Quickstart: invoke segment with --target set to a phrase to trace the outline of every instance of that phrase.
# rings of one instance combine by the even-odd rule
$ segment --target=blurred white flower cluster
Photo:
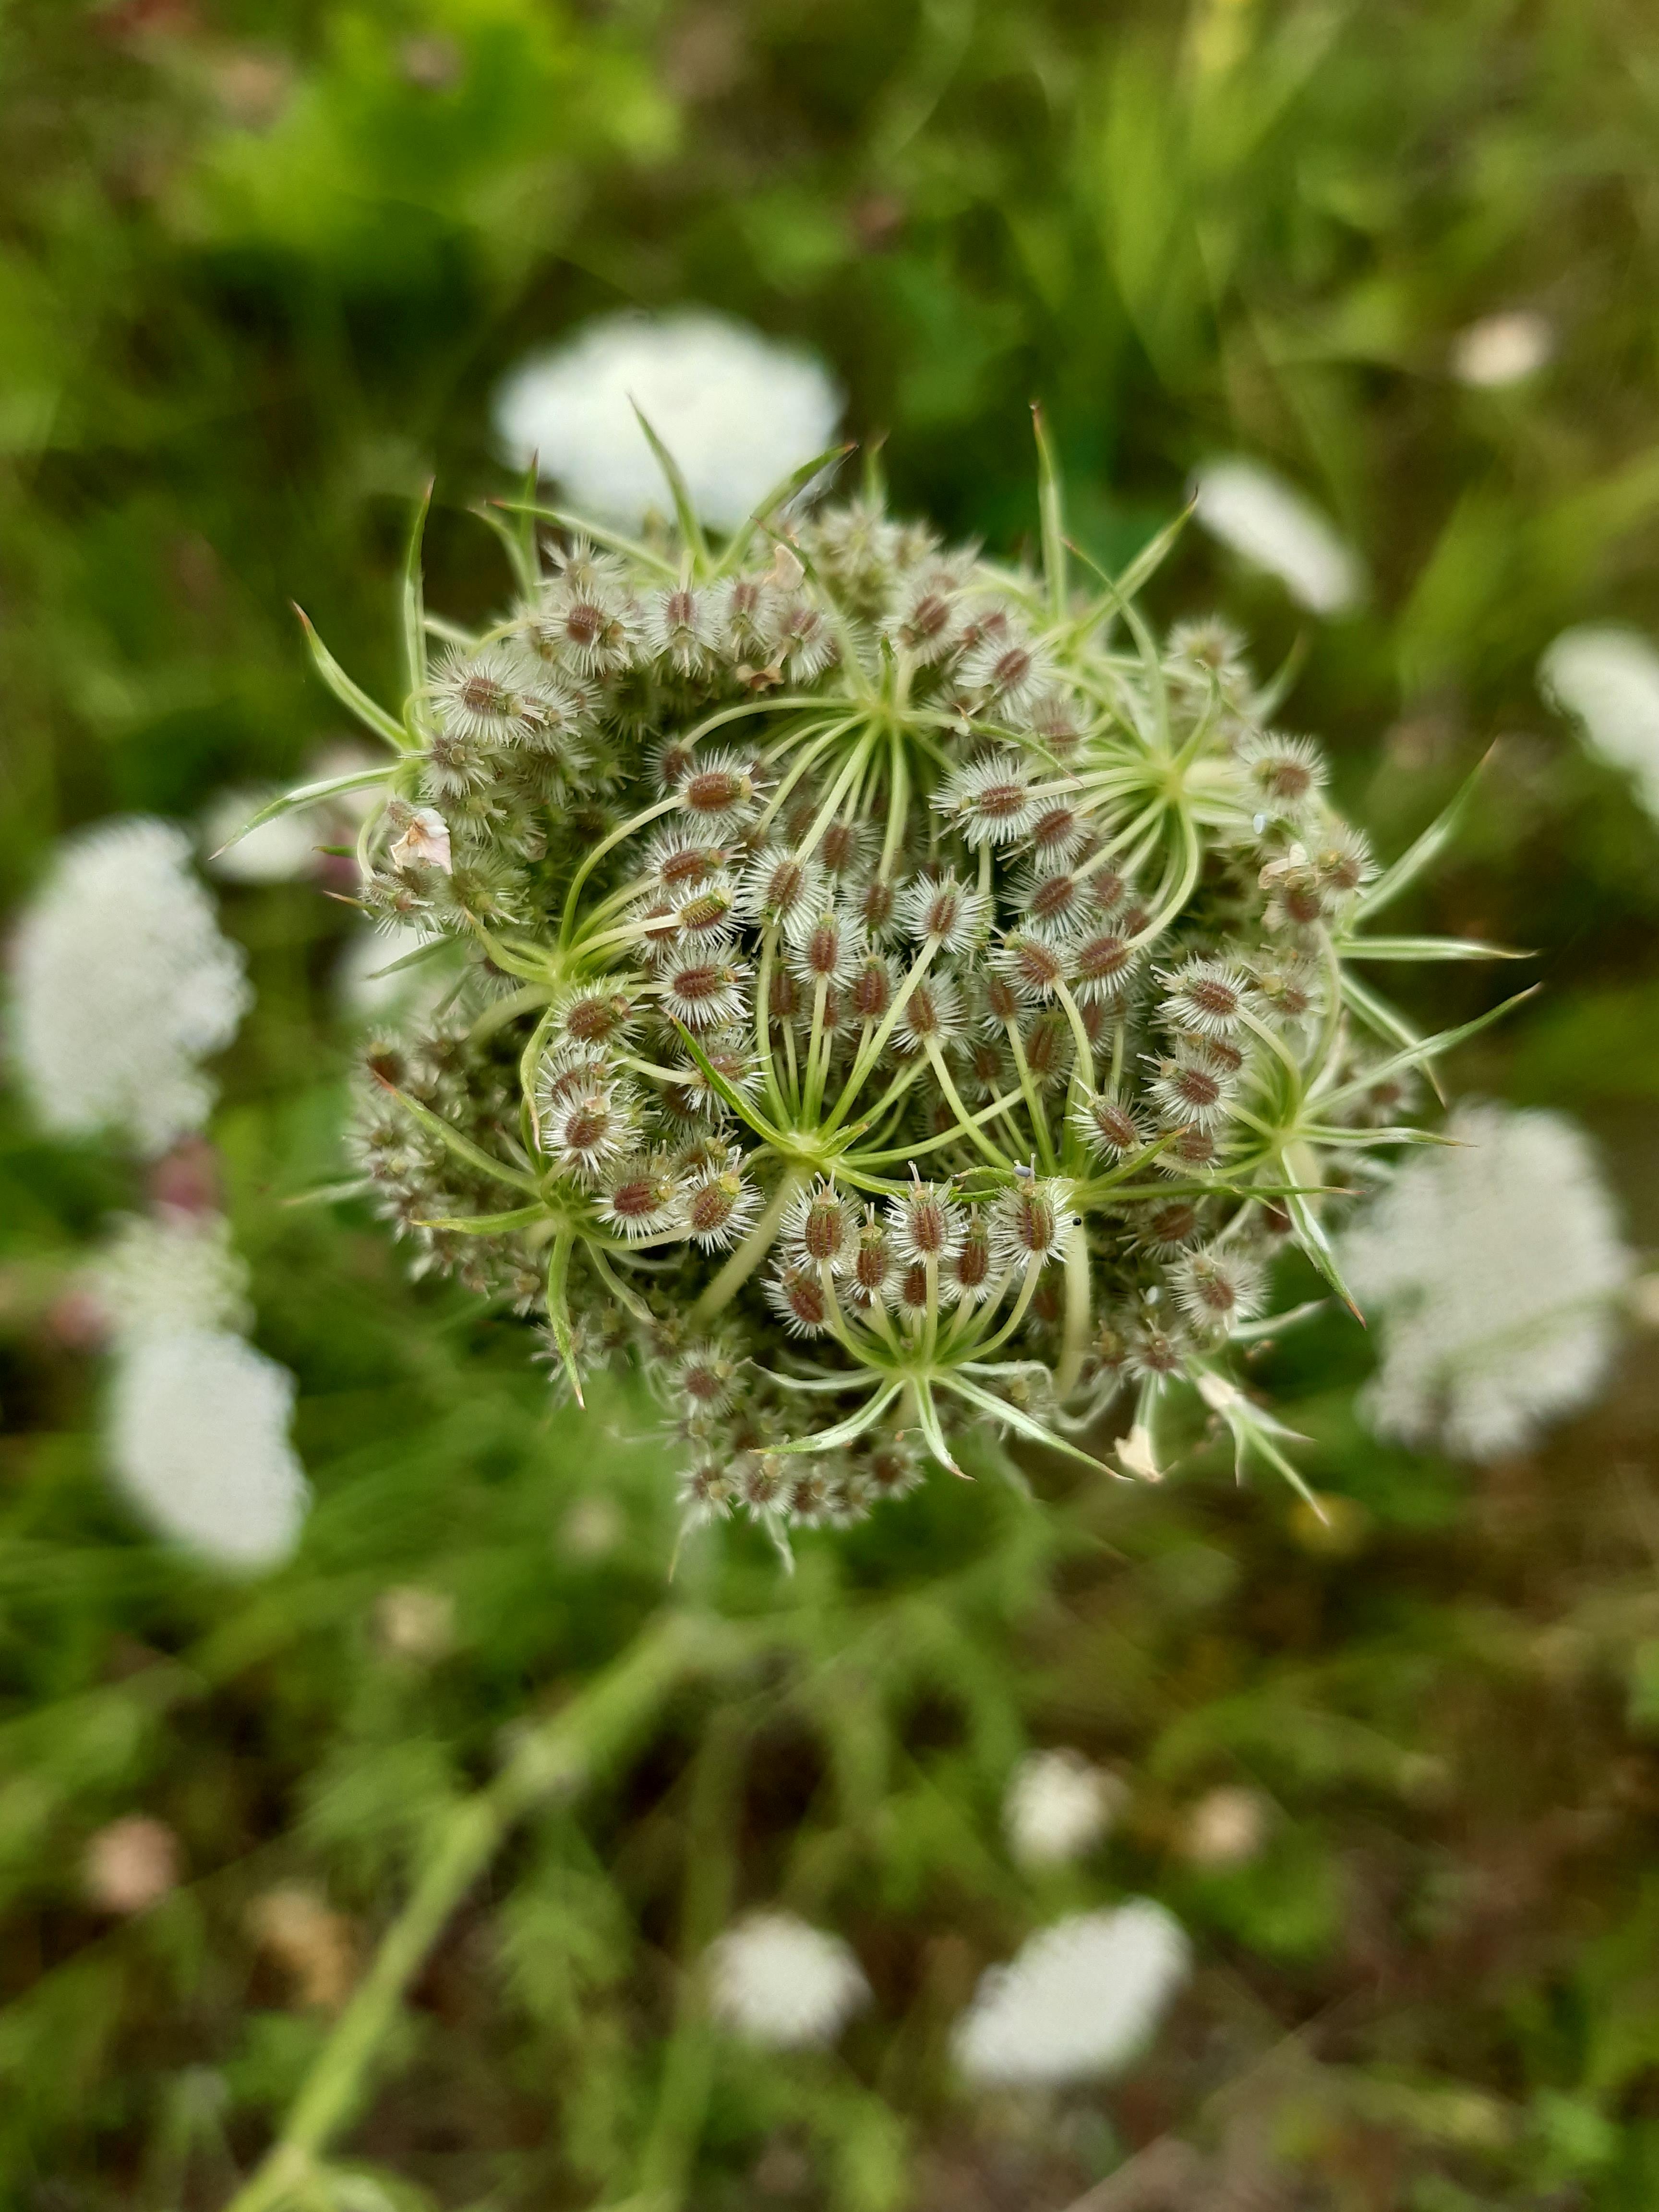
[[[708,1960],[710,2008],[715,2020],[733,2033],[769,2049],[794,2049],[828,2045],[870,1997],[870,1986],[848,1945],[784,1911],[754,1912],[728,1929],[711,1947]]]
[[[1004,1805],[1004,1822],[1012,1855],[1024,1865],[1032,1869],[1067,1864],[1085,1856],[1107,1833],[1124,1796],[1124,1784],[1073,1749],[1061,1747],[1032,1752],[1020,1762],[1011,1781]]]
[[[1140,2053],[1191,1970],[1191,1943],[1179,1923],[1159,1903],[1139,1898],[1119,1907],[1070,1915],[1033,1934],[1009,1964],[988,1971],[955,2029],[952,2049],[958,2070],[975,2087],[1052,2087],[1115,2072]],[[828,2045],[871,1997],[870,1984],[847,1944],[783,1911],[750,1914],[719,1936],[708,1954],[710,2012],[725,2029],[767,2049],[793,2050]]]
[[[1551,644],[1539,667],[1540,687],[1551,702],[1578,720],[1590,750],[1613,767],[1629,775],[1648,813],[1659,821],[1659,651],[1639,632],[1613,626],[1583,626],[1564,632]]]
[[[953,2046],[957,2066],[969,2081],[984,2086],[1054,2086],[1112,2073],[1133,2058],[1150,2039],[1164,2012],[1190,1972],[1192,1951],[1186,1933],[1165,1907],[1141,1898],[1114,1909],[1068,1916],[1032,1936],[1007,1966],[988,1971],[957,2030]]]
[[[216,1093],[200,1064],[229,1042],[251,1001],[241,951],[220,933],[211,899],[189,868],[190,842],[180,830],[159,820],[135,817],[106,823],[67,842],[18,927],[13,947],[13,1039],[15,1064],[40,1119],[48,1129],[67,1135],[116,1134],[140,1154],[153,1157],[204,1124]]]
[[[1316,615],[1332,617],[1348,611],[1363,598],[1366,580],[1361,558],[1319,509],[1273,471],[1246,457],[1232,456],[1214,459],[1196,471],[1190,488],[1199,523],[1249,565],[1277,578],[1297,601]]]
[[[209,1329],[242,1332],[250,1322],[247,1265],[234,1250],[230,1224],[218,1212],[163,1205],[150,1214],[126,1217],[119,1223],[90,1271],[89,1288],[111,1340],[126,1348],[155,1337]]]
[[[280,795],[279,786],[234,787],[220,791],[210,803],[203,817],[202,842],[208,865],[225,880],[249,884],[264,884],[294,880],[308,872],[314,865],[319,831],[312,815],[306,810],[295,810],[251,829],[246,827],[270,799]]]
[[[1504,389],[1528,380],[1550,362],[1556,348],[1555,331],[1548,319],[1533,310],[1516,308],[1498,311],[1468,325],[1457,334],[1451,349],[1450,364],[1453,375],[1465,386],[1478,389]]]
[[[1466,1105],[1447,1124],[1452,1146],[1415,1156],[1343,1242],[1342,1262],[1357,1295],[1379,1309],[1383,1356],[1364,1404],[1377,1431],[1419,1445],[1438,1440],[1457,1454],[1484,1461],[1523,1447],[1547,1421],[1588,1401],[1604,1376],[1615,1339],[1615,1309],[1632,1266],[1589,1141],[1571,1122],[1554,1114]]]
[[[811,354],[708,311],[690,309],[657,318],[629,312],[591,323],[559,348],[526,361],[501,386],[495,406],[498,437],[509,460],[561,483],[569,500],[594,518],[635,527],[649,511],[672,512],[667,484],[634,410],[636,405],[676,459],[702,520],[718,528],[733,528],[793,469],[828,448],[842,412],[842,397],[825,367]]]
[[[252,1000],[240,951],[221,933],[212,900],[190,868],[191,841],[172,824],[141,817],[106,823],[66,843],[15,933],[12,1017],[17,1064],[40,1119],[49,1130],[76,1136],[105,1132],[153,1158],[204,1125],[216,1093],[199,1063],[228,1043]],[[247,1269],[233,1249],[229,1224],[210,1205],[158,1203],[152,1212],[123,1220],[89,1271],[87,1290],[112,1360],[105,1446],[114,1480],[149,1522],[163,1534],[234,1571],[267,1568],[291,1553],[306,1511],[308,1486],[289,1439],[295,1384],[287,1370],[248,1345]]]
[[[125,1495],[158,1531],[232,1571],[253,1571],[276,1565],[292,1552],[305,1516],[309,1488],[289,1438],[295,1385],[287,1370],[243,1340],[250,1320],[246,1265],[233,1249],[230,1224],[219,1213],[165,1206],[122,1222],[91,1272],[91,1291],[107,1332],[112,1369],[105,1443],[111,1470]]]
[[[306,1477],[289,1440],[295,1385],[289,1372],[228,1329],[202,1328],[147,1336],[116,1352],[106,1437],[110,1463],[123,1489],[159,1530],[228,1570],[256,1572],[280,1564],[294,1549],[309,1498]]]

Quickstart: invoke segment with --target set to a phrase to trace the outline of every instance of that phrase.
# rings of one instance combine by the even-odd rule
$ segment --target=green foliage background
[[[512,1337],[457,1294],[412,1287],[368,1218],[283,1202],[332,1175],[344,1034],[328,985],[348,917],[304,886],[226,892],[258,988],[214,1128],[265,1347],[301,1378],[299,1438],[319,1498],[297,1561],[242,1591],[148,1542],[106,1492],[97,1461],[98,1366],[51,1324],[67,1273],[139,1183],[107,1154],[47,1145],[0,1103],[0,2197],[37,2212],[194,2212],[230,2202],[331,2032],[258,1940],[257,1899],[308,1883],[362,1962],[463,1808],[538,1717],[572,1711],[665,1601],[744,1624],[742,1650],[662,1695],[590,1778],[519,1822],[419,1972],[306,2205],[1058,2207],[1172,2137],[1198,2161],[1091,2204],[1213,2203],[1249,2184],[1272,2206],[1629,2209],[1659,2201],[1659,1613],[1655,1385],[1638,1345],[1606,1403],[1526,1458],[1476,1473],[1378,1448],[1352,1413],[1366,1346],[1334,1321],[1272,1359],[1329,1528],[1196,1448],[1167,1493],[937,1483],[853,1538],[808,1541],[792,1585],[757,1551],[690,1554],[668,1590],[673,1516],[641,1401],[556,1415]],[[132,808],[191,817],[221,785],[292,775],[336,726],[288,611],[297,598],[371,688],[393,665],[394,572],[410,499],[435,470],[432,603],[471,614],[502,586],[469,503],[501,484],[486,436],[490,386],[520,351],[612,305],[703,301],[821,348],[905,506],[1008,550],[1034,526],[1028,401],[1047,404],[1085,542],[1121,559],[1176,507],[1194,460],[1242,447],[1308,486],[1363,549],[1374,583],[1358,616],[1313,631],[1294,713],[1331,742],[1347,807],[1397,851],[1499,737],[1475,817],[1422,904],[1425,922],[1535,947],[1547,991],[1455,1082],[1579,1113],[1602,1138],[1638,1244],[1659,1214],[1659,830],[1539,703],[1537,656],[1568,622],[1613,615],[1653,625],[1659,550],[1659,25],[1638,0],[8,0],[0,24],[0,901],[25,894],[61,830]],[[1194,1930],[1200,1972],[1152,2054],[1127,2081],[1042,2110],[962,2098],[945,2041],[979,1971],[1066,1905],[1158,1894]],[[877,1996],[836,2056],[762,2062],[702,2027],[695,1954],[737,1905],[780,1899],[854,1941]],[[1008,1862],[997,1811],[1012,1759],[1039,1741],[1075,1742],[1129,1778],[1129,1811],[1084,1868],[1036,1882]],[[161,1908],[117,1927],[88,1909],[77,1869],[87,1836],[136,1808],[177,1828],[189,1878]],[[1523,386],[1472,392],[1447,370],[1456,330],[1515,303],[1552,317],[1560,353]],[[1223,603],[1274,658],[1296,639],[1293,611],[1190,537],[1160,588],[1167,610]],[[1179,1843],[1205,1790],[1243,1781],[1273,1799],[1268,1844],[1248,1867],[1202,1875]],[[453,1600],[454,1650],[416,1665],[374,1632],[376,1600],[411,1583]],[[1480,975],[1443,969],[1419,988],[1425,1019],[1479,1011]]]

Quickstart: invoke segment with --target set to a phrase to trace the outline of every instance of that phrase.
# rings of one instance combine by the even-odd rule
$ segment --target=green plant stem
[[[672,1683],[700,1665],[733,1658],[746,1647],[729,1627],[672,1612],[648,1626],[613,1664],[558,1714],[530,1731],[495,1779],[449,1814],[405,1903],[382,1938],[374,1960],[315,2059],[281,2133],[256,2171],[226,2207],[226,2212],[270,2212],[303,2194],[314,2177],[319,2158],[357,2108],[379,2049],[398,2016],[403,1997],[464,1895],[489,1864],[513,1825],[533,1805],[561,1790],[573,1790],[621,1753],[657,1708]]]
[[[658,2212],[678,2212],[704,2125],[714,2076],[714,2037],[708,2018],[707,1955],[708,1946],[730,1917],[736,1870],[732,1841],[733,1802],[741,1778],[745,1729],[730,1709],[716,1717],[695,1765],[688,1820],[681,1932],[682,1971],[675,2023],[665,2057],[656,2112],[644,2150],[635,2201]]]

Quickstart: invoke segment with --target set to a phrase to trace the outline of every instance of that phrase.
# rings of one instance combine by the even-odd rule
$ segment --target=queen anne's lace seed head
[[[857,975],[865,964],[866,944],[861,925],[832,905],[799,905],[784,927],[790,971],[803,986],[811,989],[820,984],[844,986]]]
[[[1010,931],[993,957],[994,969],[1011,988],[1024,1005],[1050,1000],[1064,987],[1067,964],[1065,949],[1033,931]]]
[[[543,1150],[587,1176],[629,1150],[636,1137],[637,1124],[631,1098],[620,1085],[595,1078],[580,1066],[562,1071],[545,1086],[543,1120]]]
[[[1083,1004],[1111,1006],[1121,999],[1133,978],[1139,963],[1138,951],[1132,939],[1116,927],[1096,927],[1077,936],[1066,944],[1068,982],[1076,997]]]
[[[744,919],[757,926],[789,922],[800,913],[818,911],[822,899],[823,872],[814,859],[803,859],[786,845],[767,845],[750,858],[742,878],[738,909]]]
[[[604,550],[572,529],[536,538],[520,599],[474,641],[444,647],[395,716],[411,738],[361,826],[364,904],[412,944],[441,943],[431,995],[370,1048],[356,1157],[417,1271],[449,1274],[532,1327],[568,1390],[606,1361],[638,1360],[669,1413],[690,1520],[765,1533],[841,1528],[970,1449],[995,1450],[1000,1405],[1020,1436],[1085,1437],[1120,1386],[1139,1391],[1121,1466],[1160,1476],[1164,1401],[1189,1389],[1239,1433],[1252,1400],[1220,1398],[1231,1337],[1267,1303],[1271,1257],[1290,1240],[1328,1269],[1316,1224],[1404,1125],[1413,1073],[1331,1011],[1372,860],[1332,807],[1318,750],[1261,727],[1267,705],[1239,639],[1212,623],[1128,655],[1091,618],[1087,580],[995,567],[861,501],[823,512],[781,507],[723,541],[679,530],[651,463],[644,542]]]
[[[934,971],[916,982],[897,1013],[896,1036],[901,1047],[914,1053],[943,1046],[957,1036],[963,1024],[960,993],[950,975]]]
[[[1237,1088],[1233,1076],[1201,1049],[1183,1045],[1173,1055],[1155,1061],[1158,1073],[1149,1089],[1164,1121],[1176,1127],[1192,1126],[1207,1132],[1225,1118]]]
[[[743,962],[717,954],[693,955],[677,958],[665,966],[660,988],[660,1002],[665,1011],[690,1030],[700,1032],[722,1030],[738,1022],[746,1010],[744,990],[750,973]]]
[[[14,1058],[43,1125],[72,1137],[110,1131],[144,1155],[154,1155],[205,1122],[215,1092],[200,1064],[228,1043],[250,1002],[242,955],[219,931],[211,899],[189,869],[190,842],[182,831],[159,821],[137,817],[102,824],[65,844],[17,928],[12,947]]]

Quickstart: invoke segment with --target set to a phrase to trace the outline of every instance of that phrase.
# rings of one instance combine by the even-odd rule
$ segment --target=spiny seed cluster
[[[324,655],[323,669],[393,748],[361,847],[364,905],[465,951],[434,1015],[372,1046],[356,1141],[363,1171],[417,1261],[532,1318],[565,1388],[605,1360],[638,1358],[670,1410],[690,1519],[748,1513],[770,1529],[848,1522],[918,1481],[927,1460],[956,1471],[957,1437],[988,1424],[1099,1465],[1080,1442],[1126,1385],[1133,1411],[1123,1465],[1155,1473],[1154,1423],[1166,1393],[1185,1384],[1278,1465],[1277,1425],[1225,1376],[1228,1344],[1261,1332],[1273,1258],[1290,1238],[1330,1273],[1322,1212],[1372,1145],[1394,1142],[1412,1065],[1389,1010],[1349,974],[1373,866],[1364,842],[1331,808],[1317,746],[1279,731],[1235,635],[1213,620],[1152,635],[1133,599],[1154,559],[1117,582],[1079,574],[1053,522],[1041,573],[1006,568],[894,520],[872,499],[806,516],[778,507],[713,550],[692,516],[637,544],[529,512],[514,547],[520,593],[502,620],[477,638],[427,621],[410,586],[410,692],[400,719],[372,707]]]

